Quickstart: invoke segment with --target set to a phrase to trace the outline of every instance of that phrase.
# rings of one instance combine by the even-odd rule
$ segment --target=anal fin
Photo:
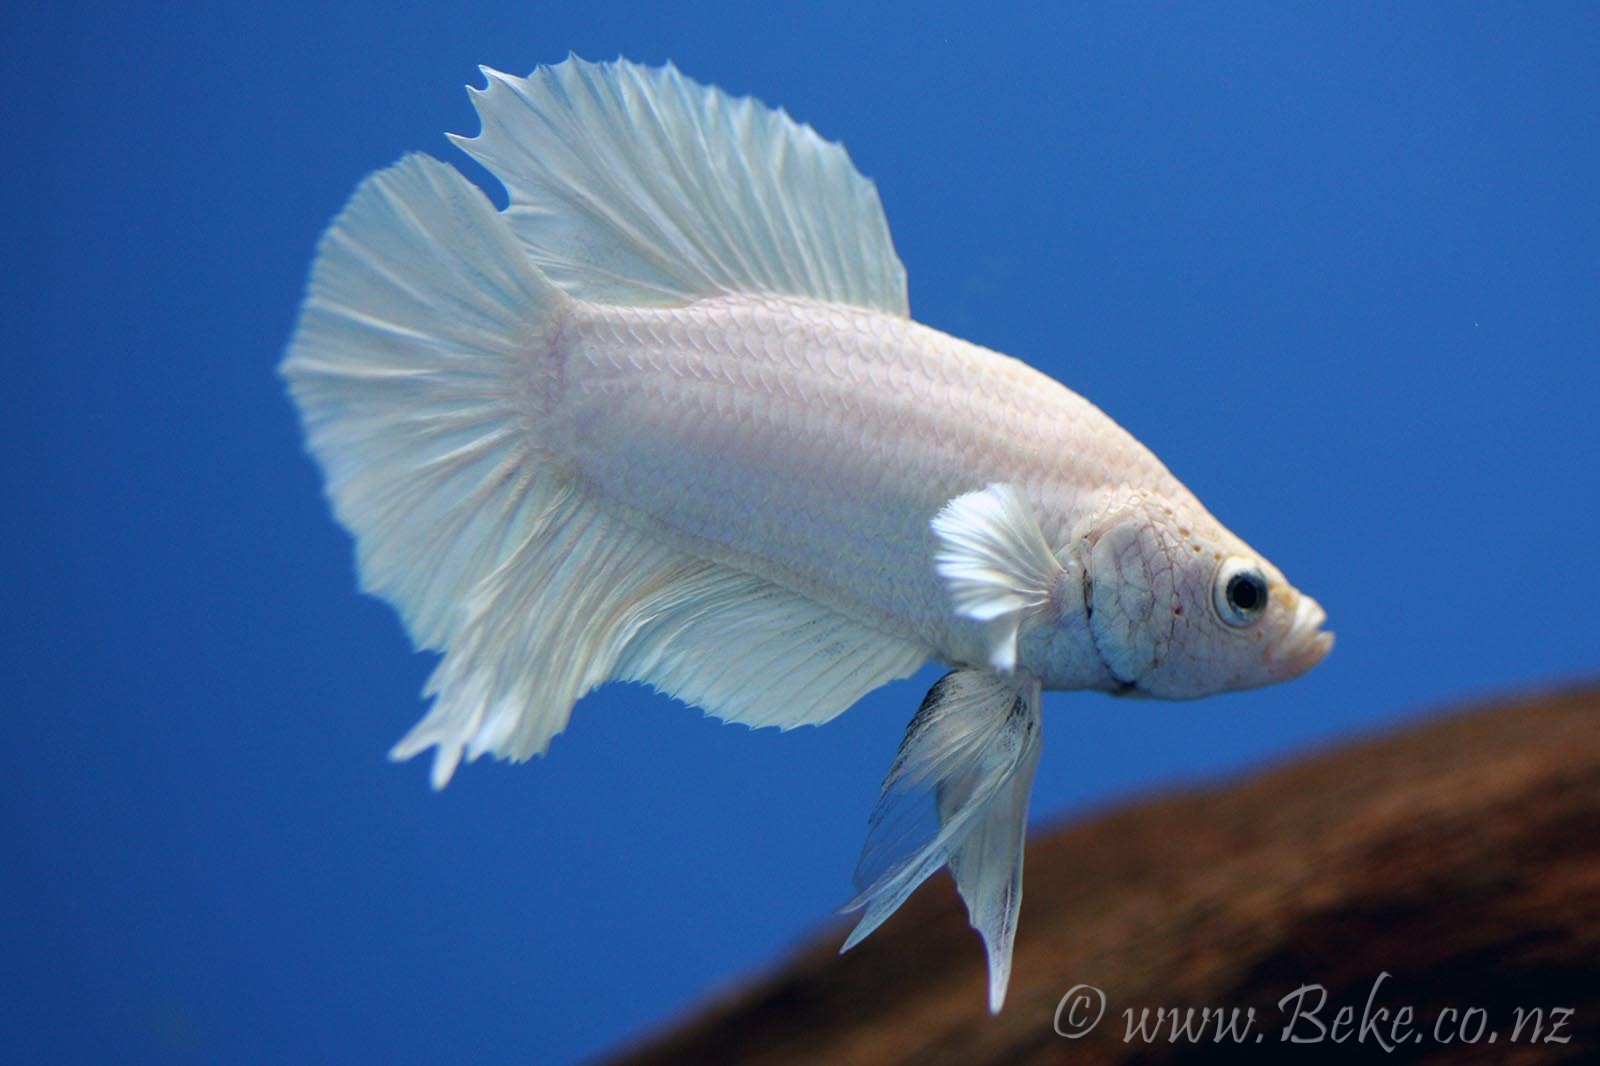
[[[707,563],[702,571],[684,580],[655,602],[650,620],[635,631],[611,675],[617,679],[641,681],[727,721],[755,727],[774,726],[783,729],[826,723],[879,685],[913,674],[932,653],[920,642],[888,633],[750,574]]]
[[[915,672],[931,653],[924,644],[874,628],[752,574],[675,550],[624,522],[581,492],[570,488],[554,494],[505,563],[478,588],[465,605],[466,620],[428,684],[434,707],[390,753],[400,760],[436,747],[432,779],[435,788],[447,783],[463,756],[470,760],[486,753],[519,761],[543,752],[567,723],[574,702],[607,680],[642,681],[731,722],[785,728],[828,721],[873,688]]]

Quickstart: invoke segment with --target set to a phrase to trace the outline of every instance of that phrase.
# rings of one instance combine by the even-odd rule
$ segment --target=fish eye
[[[1264,612],[1268,598],[1268,585],[1265,577],[1251,560],[1232,558],[1225,561],[1218,570],[1213,591],[1214,606],[1220,618],[1229,626],[1240,627],[1251,624]]]

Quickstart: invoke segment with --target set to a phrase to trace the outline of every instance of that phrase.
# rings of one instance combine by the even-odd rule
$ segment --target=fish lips
[[[1288,680],[1305,673],[1324,659],[1334,645],[1336,635],[1321,628],[1326,620],[1326,612],[1312,597],[1301,594],[1298,598],[1294,617],[1288,632],[1278,641],[1268,656],[1276,680]]]

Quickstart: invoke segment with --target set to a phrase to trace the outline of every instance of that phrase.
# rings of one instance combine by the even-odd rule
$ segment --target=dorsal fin
[[[573,57],[521,79],[482,67],[488,86],[470,91],[483,126],[479,136],[451,138],[503,182],[510,198],[506,216],[534,262],[565,290],[579,298],[614,304],[679,304],[718,294],[765,291],[908,315],[905,272],[894,250],[875,186],[855,170],[842,146],[750,98],[736,98],[686,78],[672,66],[645,68],[624,60],[599,65]]]

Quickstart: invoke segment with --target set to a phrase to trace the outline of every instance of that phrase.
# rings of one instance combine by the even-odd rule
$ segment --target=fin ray
[[[886,633],[756,577],[722,567],[709,566],[705,572],[681,584],[632,637],[613,674],[619,679],[642,681],[725,720],[755,727],[774,725],[782,729],[828,722],[878,685],[913,674],[932,653],[923,644]]]
[[[1048,605],[1063,569],[1050,548],[1027,501],[1018,488],[1007,484],[991,484],[986,488],[951,499],[934,518],[930,525],[940,545],[935,558],[935,571],[943,578],[957,613],[986,624],[990,649],[990,665],[1004,674],[1015,668],[1020,623],[1032,612]]]
[[[1001,1010],[1009,981],[1013,948],[1021,900],[1027,814],[1034,774],[1041,748],[1035,721],[1032,742],[1026,744],[1011,776],[1002,783],[967,835],[951,852],[948,861],[959,892],[968,908],[970,923],[984,940],[989,966],[989,1008],[992,1014]],[[958,810],[967,799],[953,789],[938,794],[940,813]]]
[[[1021,873],[1028,798],[1040,748],[1040,688],[1036,681],[1015,682],[985,670],[959,669],[946,675],[930,690],[909,726],[886,779],[856,875],[859,895],[842,909],[864,913],[840,950],[846,951],[872,932],[942,865],[949,864],[974,926],[985,941],[990,967],[990,1008],[997,1012],[1004,997],[1021,894]]]
[[[483,127],[477,136],[452,140],[495,174],[509,192],[508,219],[534,262],[573,296],[604,303],[673,304],[725,293],[764,291],[908,314],[905,271],[894,251],[876,188],[856,171],[842,147],[758,102],[697,84],[672,67],[646,68],[623,60],[599,65],[574,57],[522,79],[483,67],[487,87],[471,91]]]
[[[516,400],[518,362],[538,346],[565,297],[528,264],[514,236],[485,196],[452,168],[426,156],[412,155],[365,180],[321,241],[305,304],[281,370],[299,407],[311,450],[324,469],[329,499],[339,520],[355,535],[362,585],[396,605],[418,646],[442,648],[461,624],[458,603],[502,558],[495,546],[519,525],[525,487],[485,494],[485,486],[504,486],[510,472],[524,470],[531,459]]]

